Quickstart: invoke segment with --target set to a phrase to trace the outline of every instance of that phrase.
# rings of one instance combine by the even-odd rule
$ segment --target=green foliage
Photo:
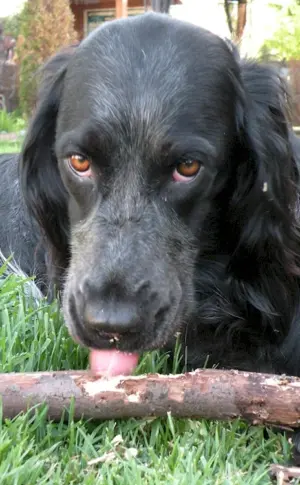
[[[17,43],[16,53],[20,67],[20,80],[19,95],[22,112],[26,115],[30,115],[35,103],[36,97],[37,80],[36,73],[41,65],[54,54],[63,47],[74,43],[77,39],[77,35],[74,29],[74,18],[70,8],[68,0],[27,0],[23,10],[20,15],[20,34]]]
[[[9,35],[16,39],[17,39],[18,36],[20,32],[21,21],[22,17],[20,13],[7,17],[3,19],[3,25],[4,33],[5,35]]]
[[[300,59],[300,6],[299,1],[295,1],[286,7],[281,7],[276,4],[276,8],[280,10],[281,20],[278,28],[272,37],[265,42],[262,48],[262,52],[266,53],[267,52],[273,56],[279,58],[288,60],[293,59]]]
[[[9,113],[4,110],[0,110],[0,132],[16,133],[21,131],[25,129],[25,123],[24,119],[20,117],[15,113]]]

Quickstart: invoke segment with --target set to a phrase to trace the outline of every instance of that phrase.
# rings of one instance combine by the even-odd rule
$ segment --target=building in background
[[[121,16],[120,12],[124,7],[124,3],[127,3],[127,13],[128,16],[138,15],[144,13],[146,10],[151,8],[151,0],[127,0],[127,2],[123,0],[70,0],[70,5],[75,18],[75,28],[79,35],[80,39],[84,38],[94,29],[105,21],[109,21]],[[173,5],[179,5],[183,2],[180,0],[172,0]]]

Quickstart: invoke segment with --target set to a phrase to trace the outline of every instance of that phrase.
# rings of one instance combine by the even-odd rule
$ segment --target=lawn
[[[0,469],[1,485],[65,485],[69,484],[80,485],[102,484],[109,485],[144,485],[148,484],[179,485],[262,485],[272,483],[268,474],[268,466],[274,462],[284,463],[289,459],[290,447],[285,436],[271,433],[268,439],[264,439],[263,428],[250,427],[239,421],[229,424],[211,422],[173,419],[133,419],[93,423],[84,421],[76,422],[72,421],[72,409],[68,414],[68,423],[52,423],[45,418],[45,407],[41,406],[31,413],[0,423]],[[2,372],[25,372],[53,370],[83,369],[87,367],[87,351],[74,343],[68,335],[56,302],[50,305],[41,300],[38,306],[25,297],[25,281],[11,275],[6,278],[2,270],[0,281],[0,368]],[[154,352],[144,356],[136,372],[156,371],[165,372],[168,356]],[[18,147],[0,143],[0,153]],[[174,370],[180,371],[180,364]]]
[[[16,141],[6,141],[4,142],[0,142],[0,154],[7,153],[14,153],[19,151],[19,149],[20,143]]]

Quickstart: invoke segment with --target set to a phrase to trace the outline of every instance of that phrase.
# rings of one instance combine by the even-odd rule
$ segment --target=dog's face
[[[123,350],[141,350],[159,347],[174,335],[193,308],[193,267],[197,253],[196,240],[201,222],[209,207],[215,179],[228,151],[228,135],[233,130],[234,115],[231,101],[233,94],[229,73],[224,72],[231,54],[224,43],[212,35],[192,27],[177,25],[165,20],[149,17],[146,21],[117,22],[99,30],[84,42],[70,61],[65,78],[57,125],[56,152],[61,177],[68,193],[71,240],[71,260],[64,292],[64,308],[70,331],[86,345],[103,348],[116,345]]]
[[[234,155],[239,118],[238,108],[241,95],[241,69],[229,46],[218,37],[194,26],[160,15],[148,14],[133,19],[111,22],[97,30],[80,45],[43,92],[39,108],[31,127],[24,151],[23,173],[29,205],[58,253],[70,254],[63,294],[63,305],[67,324],[73,336],[89,347],[100,348],[118,347],[122,350],[139,351],[160,347],[173,338],[194,311],[196,298],[194,284],[196,261],[203,244],[202,226],[220,191],[226,186],[234,165],[244,162],[239,173],[235,201],[237,209],[232,213],[247,219],[246,206],[250,191],[256,206],[248,204],[252,216],[271,214],[273,209],[262,207],[268,196],[274,202],[273,192],[292,194],[278,185],[289,177],[269,179],[268,170],[275,170],[286,154],[275,153],[271,124],[268,113],[255,119],[254,101],[251,106],[252,124],[251,166]],[[262,146],[270,147],[271,163],[259,160],[257,154]],[[263,79],[257,95],[263,97],[268,80]],[[271,104],[277,105],[277,84],[271,92]],[[269,184],[267,197],[262,191],[262,183],[267,179]],[[270,140],[262,123],[265,118],[270,128]],[[259,226],[266,232],[268,228],[267,222]],[[237,260],[243,249],[243,241],[237,254]]]

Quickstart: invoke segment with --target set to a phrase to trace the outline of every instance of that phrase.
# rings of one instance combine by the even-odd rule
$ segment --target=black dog
[[[95,31],[76,48],[56,56],[45,68],[38,104],[29,129],[20,160],[20,176],[28,213],[17,194],[17,156],[1,163],[1,243],[4,256],[13,251],[22,269],[28,273],[36,273],[43,288],[53,283],[62,290],[64,315],[71,334],[86,346],[101,349],[118,347],[121,351],[140,352],[172,344],[177,333],[181,333],[189,367],[217,364],[221,367],[300,375],[300,237],[298,219],[299,158],[300,146],[287,121],[287,97],[284,84],[273,69],[253,62],[241,61],[229,43],[198,27],[153,13],[129,19],[110,22]]]

